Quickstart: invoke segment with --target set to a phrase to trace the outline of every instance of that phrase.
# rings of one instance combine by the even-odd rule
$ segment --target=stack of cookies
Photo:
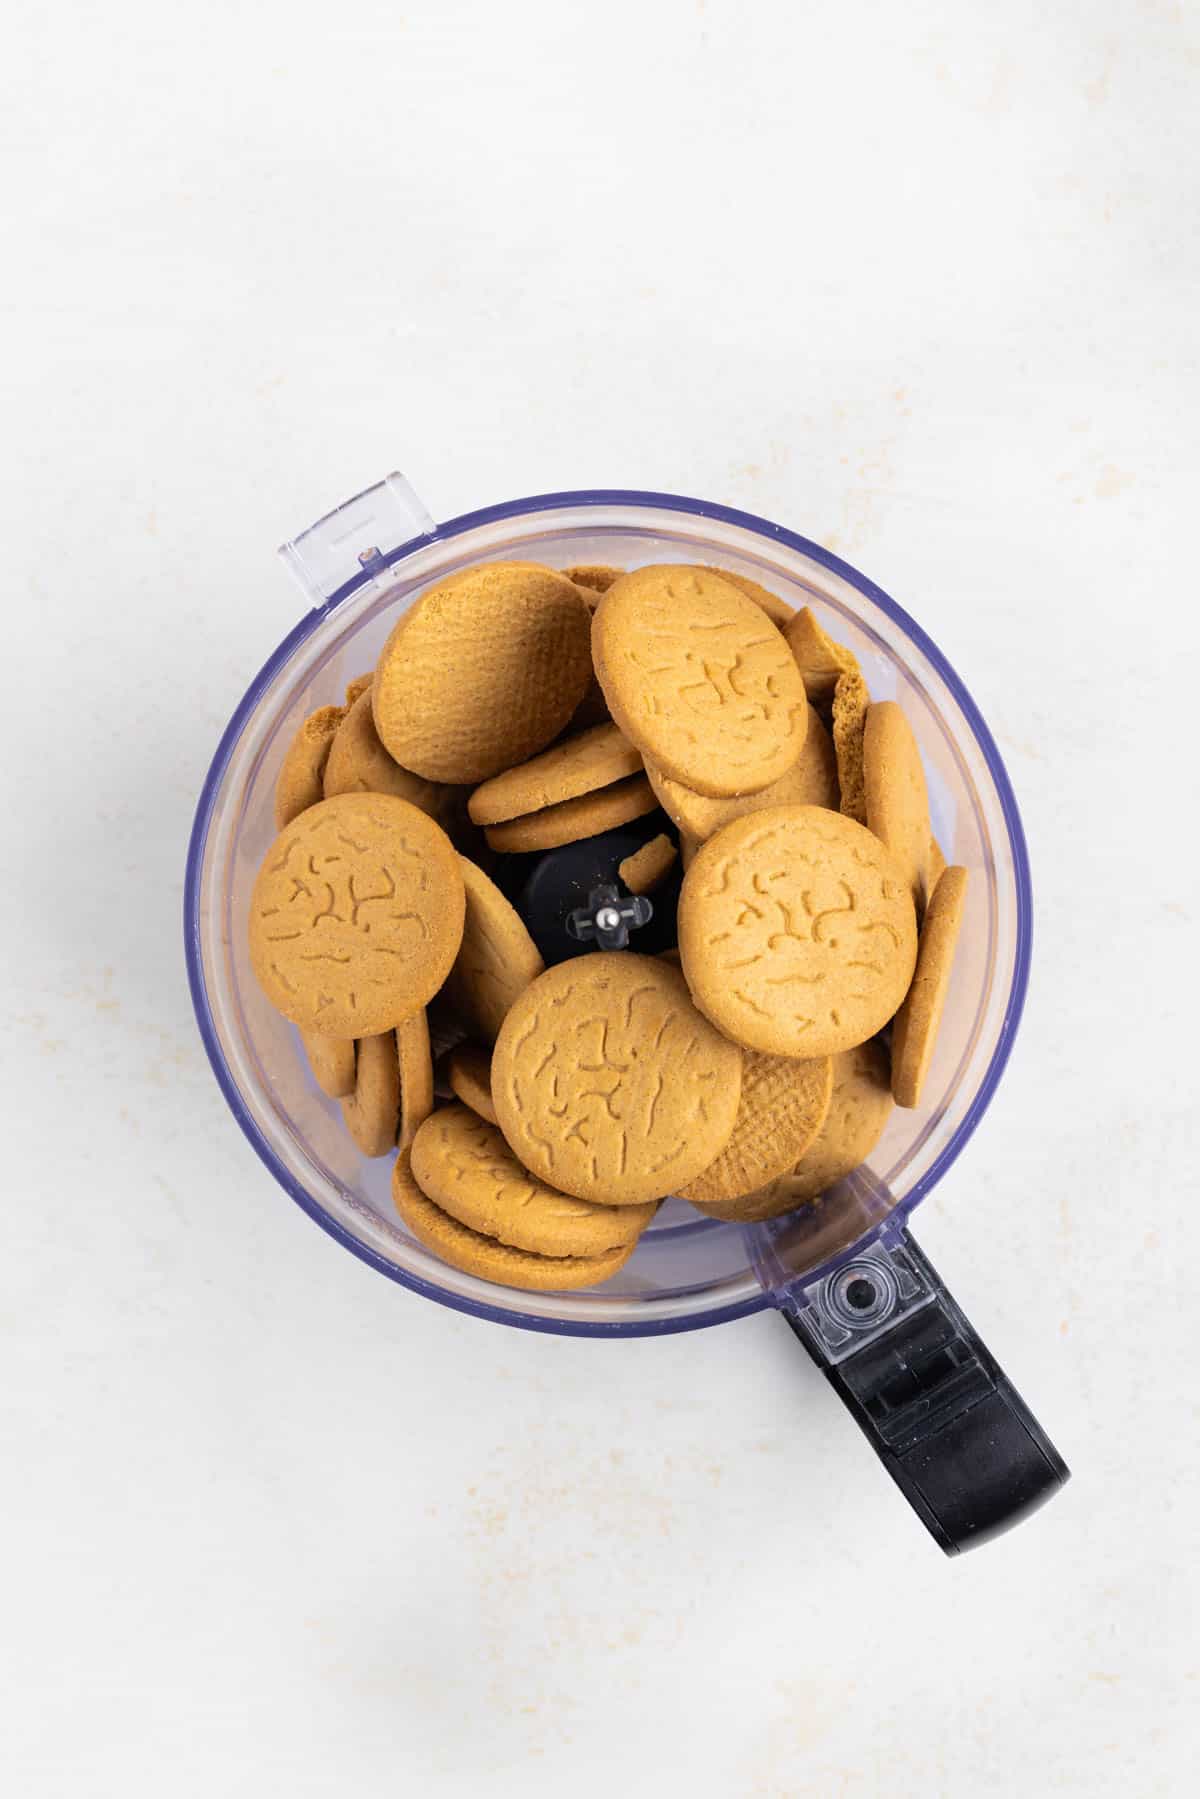
[[[562,1289],[595,1285],[624,1265],[663,1198],[677,1194],[711,1217],[750,1223],[814,1202],[872,1153],[893,1105],[919,1105],[946,996],[965,900],[966,870],[947,867],[932,835],[921,755],[900,706],[872,701],[855,658],[816,622],[744,577],[700,566],[661,565],[632,570],[506,562],[471,567],[430,588],[397,622],[374,670],[303,722],[276,782],[276,838],[255,881],[249,925],[252,965],[268,998],[296,1025],[317,1084],[337,1101],[362,1153],[394,1156],[394,1203],[414,1235],[451,1265],[510,1287]],[[675,948],[659,956],[587,948],[547,969],[513,899],[509,872],[542,855],[643,819],[642,840],[618,865],[626,893],[652,895],[683,866]]]

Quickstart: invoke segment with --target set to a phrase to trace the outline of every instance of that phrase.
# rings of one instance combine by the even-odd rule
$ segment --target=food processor
[[[842,560],[783,527],[730,508],[676,495],[614,490],[554,493],[502,503],[436,525],[404,479],[395,473],[308,528],[279,552],[307,598],[308,610],[254,678],[223,733],[201,792],[189,850],[184,901],[186,952],[196,1017],[215,1075],[240,1127],[279,1183],[331,1237],[404,1288],[491,1322],[546,1332],[617,1338],[710,1327],[774,1307],[836,1389],[936,1541],[949,1554],[981,1542],[1028,1514],[1069,1477],[1066,1466],[913,1240],[909,1216],[961,1153],[990,1101],[1012,1049],[1028,980],[1032,919],[1028,858],[1016,804],[997,746],[959,677],[920,627],[880,589]],[[668,1199],[627,1265],[605,1286],[581,1293],[532,1293],[499,1287],[447,1266],[410,1236],[390,1201],[390,1160],[363,1159],[312,1078],[292,1027],[268,1004],[250,969],[246,930],[251,884],[274,834],[272,794],[281,759],[301,720],[371,668],[396,618],[431,584],[474,562],[522,558],[555,566],[697,562],[745,574],[797,608],[810,605],[831,636],[855,652],[873,698],[899,700],[922,749],[934,832],[948,860],[970,870],[965,921],[933,1063],[917,1110],[895,1109],[869,1161],[812,1207],[751,1227],[702,1218],[681,1200]]]

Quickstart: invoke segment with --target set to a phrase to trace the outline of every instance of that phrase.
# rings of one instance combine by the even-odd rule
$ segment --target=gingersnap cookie
[[[618,866],[619,877],[630,893],[637,895],[649,894],[656,890],[668,876],[677,858],[676,846],[667,835],[661,834],[645,842],[637,851],[622,860]]]
[[[678,934],[683,966],[696,1006],[733,1040],[774,1055],[812,1057],[834,1054],[875,1034],[894,1014],[909,987],[916,958],[916,923],[913,902],[895,860],[868,830],[841,814],[810,806],[776,808],[734,820],[706,842],[685,875],[678,911]]]
[[[624,574],[625,570],[608,565],[573,565],[562,571],[576,586],[584,590],[585,597],[594,608],[599,597]]]
[[[393,1165],[392,1193],[397,1212],[420,1242],[449,1264],[475,1276],[504,1286],[534,1290],[572,1290],[594,1286],[616,1274],[633,1253],[634,1242],[597,1255],[551,1257],[516,1249],[464,1226],[424,1195],[412,1174],[409,1151],[400,1152]]]
[[[592,659],[614,719],[638,748],[668,775],[701,793],[720,796],[756,791],[779,779],[795,762],[803,746],[808,717],[802,680],[784,639],[754,600],[723,578],[700,566],[664,565],[639,569],[621,578],[603,596],[592,621]]]
[[[759,792],[733,798],[717,799],[701,795],[671,778],[651,762],[645,765],[646,776],[661,805],[676,824],[699,844],[737,817],[779,805],[813,804],[837,811],[840,800],[836,757],[832,741],[816,710],[810,707],[804,746],[795,764],[783,777]]]
[[[400,1072],[395,1031],[389,1030],[359,1040],[357,1047],[356,1079],[353,1095],[340,1101],[343,1119],[358,1148],[368,1157],[380,1157],[395,1148],[400,1106]]]
[[[559,847],[628,823],[655,810],[658,803],[644,775],[636,775],[598,790],[487,828],[484,833],[492,850],[508,853],[526,853]]]
[[[893,701],[873,703],[867,711],[863,742],[864,795],[867,827],[885,844],[907,876],[916,907],[923,907],[932,837],[924,769],[915,737],[902,709]]]
[[[353,1093],[355,1085],[356,1061],[354,1040],[339,1038],[316,1032],[300,1030],[299,1035],[314,1078],[322,1091],[331,1098],[343,1098]]]
[[[424,593],[396,623],[380,655],[371,689],[375,723],[383,745],[400,765],[432,781],[475,784],[529,758],[559,734],[580,702],[591,677],[588,610],[577,588],[561,573],[531,562],[511,561],[477,565],[449,577]]]
[[[344,717],[344,708],[326,705],[305,718],[286,751],[276,782],[274,793],[274,818],[276,829],[280,830],[323,797],[323,777],[334,736]]]
[[[440,822],[447,809],[451,793],[444,785],[428,781],[401,767],[383,746],[375,728],[369,687],[359,695],[340,723],[330,746],[324,772],[324,797],[331,798],[346,792],[388,793],[407,801]]]
[[[923,896],[923,904],[927,905],[930,898],[947,866],[946,858],[935,837],[931,835],[930,839],[926,866],[925,885]]]
[[[700,1173],[720,1152],[734,1127],[741,1081],[741,1053],[696,1011],[681,972],[661,959],[621,951],[592,953],[551,967],[526,989],[505,1020],[492,1057],[492,1094],[501,1130],[523,1164],[547,1183],[578,1198],[622,1206],[660,1199]]]
[[[347,685],[345,692],[345,705],[347,712],[363,694],[369,690],[373,680],[374,670],[368,670],[363,674],[352,679]]]
[[[741,1198],[699,1207],[708,1215],[745,1224],[780,1216],[814,1200],[865,1162],[878,1143],[893,1107],[888,1057],[878,1040],[872,1039],[833,1058],[833,1092],[823,1124],[795,1167]]]
[[[836,757],[841,810],[843,814],[862,824],[866,823],[864,759],[864,738],[867,713],[871,703],[868,689],[861,673],[855,668],[840,675],[834,690],[832,713],[832,734]]]
[[[795,610],[778,596],[750,578],[719,567],[709,566],[709,572],[732,584],[754,601],[772,622],[781,630],[796,617]]]
[[[847,672],[858,672],[858,662],[852,651],[831,639],[818,622],[811,610],[806,607],[791,616],[784,630],[784,635],[802,676],[808,699],[815,706],[828,706],[832,701],[838,679]]]
[[[527,762],[510,769],[477,787],[468,800],[470,818],[479,825],[493,825],[587,794],[642,771],[642,757],[613,723],[599,725],[562,741]]]
[[[463,856],[460,865],[466,893],[466,913],[461,945],[447,984],[448,997],[488,1040],[494,1039],[515,999],[542,971],[544,963],[523,922],[503,893],[477,865]]]
[[[912,984],[896,1016],[892,1035],[892,1091],[897,1104],[907,1108],[917,1107],[932,1058],[949,984],[965,907],[967,869],[948,866],[934,890],[926,910]]]
[[[678,1196],[698,1204],[731,1201],[750,1193],[791,1168],[817,1136],[829,1108],[833,1085],[833,1063],[828,1055],[809,1061],[748,1051],[744,1054],[739,1108],[731,1136],[714,1161],[682,1189]]]
[[[396,1027],[396,1037],[400,1083],[400,1104],[396,1141],[401,1150],[411,1144],[419,1128],[432,1114],[435,1102],[432,1050],[426,1011],[423,1006]]]
[[[249,944],[252,967],[267,997],[285,1016],[304,1029],[360,1038],[391,1028],[429,1000],[442,985],[457,955],[463,932],[465,893],[458,857],[445,833],[420,810],[391,795],[343,794],[310,807],[281,832],[264,857],[250,901]]]
[[[463,1043],[455,1047],[447,1057],[445,1073],[449,1086],[454,1095],[481,1118],[492,1124],[498,1122],[491,1094],[491,1059],[489,1054],[477,1045]]]
[[[656,1203],[623,1207],[605,1206],[567,1196],[539,1180],[520,1164],[499,1129],[462,1104],[439,1109],[419,1130],[411,1150],[411,1172],[424,1193],[459,1223],[517,1249],[550,1256],[590,1256],[635,1243],[656,1212]]]

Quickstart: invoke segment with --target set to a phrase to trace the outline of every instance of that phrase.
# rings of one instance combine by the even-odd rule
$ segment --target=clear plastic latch
[[[935,1298],[935,1291],[919,1262],[902,1239],[881,1238],[821,1280],[791,1288],[783,1307],[812,1340],[823,1361],[836,1364],[852,1355]]]
[[[415,539],[432,535],[437,527],[425,507],[401,473],[392,472],[375,485],[342,504],[278,550],[288,570],[316,609],[327,607],[370,584],[384,583],[395,560],[397,551]]]

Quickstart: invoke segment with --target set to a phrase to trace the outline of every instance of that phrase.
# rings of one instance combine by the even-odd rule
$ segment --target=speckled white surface
[[[1195,837],[1198,11],[1168,3],[733,5],[730,0],[313,5],[311,0],[174,8],[118,0],[105,8],[21,6],[5,38],[4,544],[9,874],[3,885],[5,1166],[0,1271],[4,1758],[20,1795],[610,1795],[1172,1795],[1193,1789],[1197,1706],[1196,1256]],[[1032,843],[1039,937],[1029,1011],[1010,1074],[976,1141],[920,1215],[919,1236],[1076,1469],[1074,1484],[1031,1524],[957,1564],[935,1552],[782,1324],[767,1316],[698,1336],[614,1345],[506,1334],[410,1298],[336,1248],[270,1183],[227,1114],[193,1032],[177,920],[189,814],[216,738],[248,678],[297,614],[274,544],[396,464],[439,516],[546,487],[622,484],[705,494],[776,518],[845,554],[920,617],[970,683],[1007,755]]]

